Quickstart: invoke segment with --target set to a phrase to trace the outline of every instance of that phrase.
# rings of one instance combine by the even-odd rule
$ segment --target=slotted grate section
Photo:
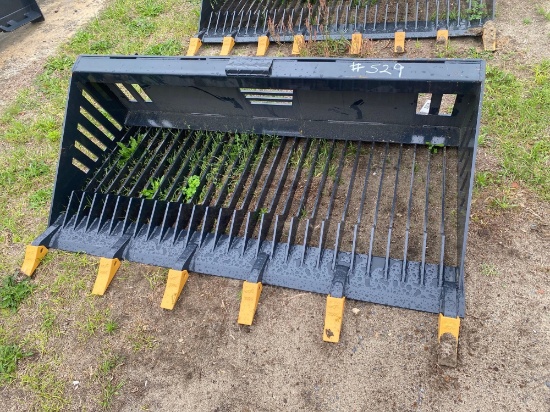
[[[191,246],[196,257],[195,270],[216,275],[224,267],[225,274],[248,260],[251,264],[263,254],[269,256],[271,270],[295,271],[291,284],[299,281],[301,289],[317,291],[330,284],[330,280],[307,275],[313,269],[329,275],[339,265],[349,266],[351,283],[347,294],[358,299],[371,299],[372,289],[365,287],[366,283],[395,281],[396,288],[435,293],[430,305],[422,293],[424,310],[439,311],[439,294],[445,281],[457,281],[458,262],[457,221],[457,180],[447,178],[458,173],[457,148],[436,148],[425,145],[402,145],[316,139],[282,138],[244,134],[232,134],[152,128],[129,128],[118,146],[108,154],[82,191],[72,191],[54,246],[70,250],[74,244],[84,244],[96,252],[126,244],[125,258],[166,266],[174,266],[182,252]],[[155,247],[178,250],[180,254],[152,254]],[[389,303],[397,295],[393,292],[380,294],[381,303]],[[233,277],[240,278],[244,273],[235,272]],[[199,264],[202,252],[206,260]]]
[[[352,34],[358,32],[374,39],[392,38],[395,32],[401,30],[405,31],[413,37],[435,37],[437,29],[448,29],[451,36],[479,35],[484,22],[494,18],[494,0],[438,0],[378,1],[374,0],[313,2],[279,0],[273,1],[269,0],[247,1],[243,0],[223,1],[203,0],[200,22],[199,35],[204,42],[221,42],[224,36],[234,36],[236,42],[255,42],[259,36],[268,34],[273,41],[292,41],[295,34],[303,34],[313,40],[320,40],[327,36],[334,38],[351,38]]]

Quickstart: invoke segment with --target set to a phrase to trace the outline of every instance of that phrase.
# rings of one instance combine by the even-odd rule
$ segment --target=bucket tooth
[[[178,270],[170,269],[168,275],[166,286],[163,298],[160,306],[165,309],[172,310],[174,307],[188,279],[189,275],[187,270]]]
[[[438,323],[438,364],[442,366],[455,367],[457,366],[457,357],[458,345],[460,322],[460,318],[447,317],[442,314],[439,314]]]
[[[258,304],[260,296],[262,289],[262,282],[252,283],[244,280],[243,285],[241,301],[238,319],[238,323],[244,325],[252,325],[254,317]]]
[[[485,23],[483,27],[482,36],[483,45],[485,51],[496,51],[496,27],[494,21],[489,20]]]
[[[265,56],[270,43],[269,41],[269,37],[266,35],[258,37],[258,41],[257,56]]]
[[[361,33],[353,33],[352,35],[352,39],[351,43],[350,52],[351,55],[359,55],[361,52],[363,38]]]
[[[323,339],[326,342],[330,342],[335,343],[339,342],[340,334],[342,326],[342,322],[344,311],[345,297],[338,298],[330,296],[327,296],[325,317]]]
[[[405,39],[406,33],[403,31],[397,31],[396,33],[395,31],[394,44],[394,52],[397,53],[404,53],[405,51]]]
[[[220,56],[225,56],[229,55],[235,44],[235,38],[231,36],[227,36],[223,38],[222,48],[220,54]]]
[[[294,36],[294,38],[292,50],[292,55],[300,55],[305,45],[305,39],[303,34],[299,34]]]
[[[28,276],[32,276],[34,272],[43,258],[44,258],[48,251],[47,247],[41,246],[37,246],[29,245],[26,249],[25,256],[23,264],[21,268],[21,272]]]
[[[104,295],[104,294],[121,264],[120,260],[116,258],[101,258],[97,277],[93,287],[92,294],[97,295]]]
[[[202,45],[202,42],[200,38],[196,37],[190,39],[189,47],[187,52],[187,56],[196,56],[199,50]]]
[[[436,39],[436,43],[439,44],[441,44],[447,47],[449,35],[449,31],[446,29],[441,29],[437,31]]]

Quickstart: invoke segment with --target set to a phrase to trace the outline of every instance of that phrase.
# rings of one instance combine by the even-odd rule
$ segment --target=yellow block
[[[458,340],[459,337],[460,319],[459,317],[455,318],[447,317],[439,313],[438,324],[438,343],[440,340],[441,336],[446,333],[450,333],[452,335]]]
[[[403,53],[405,52],[405,48],[404,44],[405,40],[405,32],[401,31],[397,32],[395,32],[394,47],[394,52],[397,53]]]
[[[238,319],[238,323],[244,325],[251,325],[257,308],[260,296],[262,289],[262,282],[252,283],[245,281],[243,283],[242,295]]]
[[[97,295],[103,295],[111,282],[116,272],[119,268],[121,263],[119,259],[115,258],[113,259],[105,258],[101,258],[97,277],[93,287],[92,294]]]
[[[230,36],[226,36],[223,40],[222,47],[220,54],[221,56],[225,56],[229,55],[235,44],[235,40],[234,38]]]
[[[26,249],[24,261],[21,270],[21,272],[28,276],[32,276],[37,267],[42,259],[44,258],[48,251],[47,247],[41,246],[36,246],[28,245]]]
[[[190,41],[189,47],[187,52],[187,56],[195,56],[198,52],[200,48],[202,45],[202,41],[198,38],[191,38]]]
[[[351,43],[350,52],[351,55],[357,55],[361,53],[362,44],[363,40],[361,33],[353,33],[352,35],[352,39]]]
[[[304,48],[305,44],[305,40],[304,35],[299,34],[294,36],[294,40],[292,50],[292,55],[300,55],[303,48]]]
[[[161,308],[172,310],[174,307],[181,293],[184,286],[188,279],[189,274],[187,270],[182,271],[170,269],[168,275],[166,286],[163,298],[161,304]]]
[[[265,56],[270,43],[269,41],[269,37],[264,35],[259,37],[258,40],[257,56]]]
[[[448,30],[444,29],[441,29],[437,31],[436,39],[436,43],[443,44],[446,46],[447,46],[449,34]]]
[[[345,297],[339,298],[335,298],[327,295],[327,297],[323,339],[324,341],[337,343],[339,340],[341,330],[344,311]]]

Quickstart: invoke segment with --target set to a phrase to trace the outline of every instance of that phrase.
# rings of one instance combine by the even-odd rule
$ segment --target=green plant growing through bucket
[[[145,198],[148,199],[152,199],[159,189],[162,183],[163,179],[162,177],[156,179],[152,181],[150,186],[149,188],[145,188],[141,191],[141,195]]]
[[[188,179],[186,188],[184,190],[183,188],[183,193],[187,202],[188,202],[192,199],[196,192],[200,184],[200,177],[196,175],[193,175]]]
[[[119,156],[118,165],[123,166],[131,157],[134,154],[143,138],[143,135],[139,135],[137,138],[131,137],[127,145],[120,142],[116,142],[119,147]]]

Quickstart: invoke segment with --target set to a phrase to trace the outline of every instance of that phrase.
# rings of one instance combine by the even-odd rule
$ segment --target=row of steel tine
[[[389,1],[382,4],[365,1],[364,5],[359,2],[340,2],[333,6],[327,5],[323,7],[318,4],[303,6],[299,0],[295,0],[292,4],[288,4],[284,1],[278,1],[267,0],[255,2],[240,1],[226,2],[220,10],[214,10],[210,12],[207,26],[202,28],[207,36],[230,33],[236,33],[244,35],[259,35],[274,29],[277,33],[292,32],[299,33],[310,26],[320,32],[323,26],[327,28],[332,25],[330,31],[346,33],[350,31],[367,30],[367,25],[372,25],[370,30],[375,31],[382,26],[382,30],[389,30],[393,22],[393,29],[397,29],[399,23],[404,24],[404,28],[417,30],[423,26],[427,30],[434,16],[436,27],[444,23],[448,28],[452,21],[458,25],[464,24],[469,28],[472,22],[464,15],[465,10],[471,10],[473,0],[457,0],[457,4],[453,7],[450,0]],[[444,11],[444,18],[440,20],[440,11]],[[391,12],[389,8],[395,4],[395,11]],[[467,6],[464,11],[461,1]],[[368,19],[369,11],[373,19]],[[483,0],[479,2],[483,7]],[[478,22],[482,24],[482,17]],[[424,10],[420,9],[424,4]]]
[[[215,190],[211,182],[201,205],[197,203],[197,195],[185,203],[181,194],[171,202],[159,200],[161,189],[170,196],[176,193],[174,188],[198,171],[189,167],[190,154],[196,152],[201,160],[207,152],[219,156],[223,145],[227,154],[232,140],[220,142],[213,148],[213,137],[205,139],[193,139],[194,132],[170,131],[163,129],[148,128],[144,131],[139,128],[130,128],[122,141],[139,132],[144,132],[141,150],[136,150],[133,161],[128,163],[113,177],[108,169],[116,160],[118,151],[114,151],[89,181],[83,192],[72,193],[62,227],[84,225],[85,230],[107,230],[109,234],[123,234],[130,229],[134,237],[142,234],[145,226],[147,240],[156,235],[158,242],[171,241],[173,245],[182,240],[184,249],[192,239],[202,248],[209,233],[214,234],[213,248],[224,246],[228,252],[237,237],[243,237],[240,247],[242,256],[251,246],[257,258],[264,241],[269,240],[271,245],[270,256],[274,255],[277,247],[284,247],[287,261],[294,243],[300,221],[306,219],[299,263],[304,264],[307,250],[315,250],[317,266],[321,265],[324,250],[334,248],[332,270],[336,266],[343,230],[350,217],[349,207],[357,174],[365,173],[357,215],[354,219],[350,270],[354,270],[357,243],[365,240],[357,236],[366,204],[367,188],[372,182],[371,172],[375,143],[345,141],[339,154],[337,141],[331,141],[328,155],[325,161],[313,204],[308,204],[309,216],[302,216],[310,193],[320,150],[321,140],[306,140],[288,185],[291,160],[301,141],[297,138],[282,138],[269,164],[271,145],[262,145],[262,136],[257,136],[253,149],[233,190],[229,194],[229,179],[237,166],[238,158],[230,165],[226,154],[214,175],[218,178],[226,176],[216,199],[213,198]],[[370,274],[379,211],[387,165],[389,143],[386,144],[368,243],[367,273]],[[339,184],[347,184],[341,178],[347,151],[352,144],[357,147],[341,216],[332,216]],[[388,277],[390,262],[390,251],[401,168],[403,148],[401,143],[397,162],[386,245],[384,276]],[[410,174],[408,206],[401,274],[401,281],[406,282],[412,204],[417,149],[415,144]],[[423,225],[422,256],[420,268],[420,282],[424,282],[428,233],[431,156],[428,150]],[[445,197],[447,152],[443,147],[443,163],[440,235],[441,246],[439,266],[439,285],[443,282],[445,239]],[[334,175],[326,215],[319,216],[321,201],[329,175],[329,167],[333,157],[338,159],[338,166]],[[151,181],[162,174],[165,187],[159,188],[151,201],[139,197],[139,187],[149,187]],[[370,154],[366,170],[358,170],[361,147],[366,144],[370,146]],[[289,216],[296,187],[305,176],[305,183],[294,215]],[[330,218],[337,222],[335,245],[326,245],[327,232]],[[312,227],[320,227],[316,249],[307,247],[311,240]],[[287,239],[282,240],[284,223],[290,218]],[[314,153],[308,170],[304,170],[306,155]],[[201,175],[201,190],[207,183],[207,169]],[[165,159],[176,154],[175,161],[167,168]],[[121,188],[130,186],[125,195],[121,192]],[[272,195],[270,202],[266,202],[269,191]],[[257,213],[264,205],[267,212]],[[272,239],[266,239],[271,227]],[[227,232],[226,242],[219,242]],[[181,144],[182,133],[188,134]],[[260,157],[254,165],[252,159]],[[273,186],[278,170],[279,174]]]

